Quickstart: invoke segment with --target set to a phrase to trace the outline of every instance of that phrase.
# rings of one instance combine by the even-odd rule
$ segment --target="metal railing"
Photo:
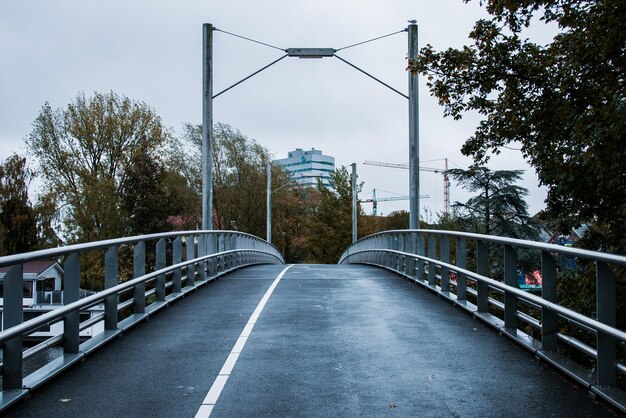
[[[0,395],[0,411],[27,395],[29,391],[78,361],[91,352],[185,294],[234,269],[257,264],[284,264],[283,257],[274,246],[252,235],[229,231],[181,231],[108,240],[0,257],[0,267],[12,266],[3,279],[3,330],[0,334],[0,343],[2,347],[2,391]],[[24,322],[23,291],[23,264],[29,261],[59,259],[63,264],[63,305],[49,311]],[[95,264],[94,257],[102,263],[103,289],[80,300],[81,259],[90,255],[89,262]],[[43,351],[56,346],[62,346],[61,356],[31,370],[25,369],[25,361]],[[25,350],[23,341],[38,331],[51,329],[56,325],[62,324],[59,333]],[[87,339],[80,333],[86,329],[97,330]],[[146,267],[152,271],[146,274]]]
[[[626,257],[545,243],[453,231],[429,230],[397,230],[379,233],[360,239],[345,250],[338,262],[375,265],[395,272],[426,287],[494,327],[587,387],[594,393],[626,412],[626,331],[617,327],[617,307],[626,305],[626,301],[617,301],[617,282],[625,280]],[[573,272],[578,281],[592,274],[590,296],[590,312],[580,312],[560,301],[560,294],[567,291],[563,286],[565,275]],[[517,285],[522,257],[527,260],[534,258],[541,275],[542,283],[538,295],[523,290]]]

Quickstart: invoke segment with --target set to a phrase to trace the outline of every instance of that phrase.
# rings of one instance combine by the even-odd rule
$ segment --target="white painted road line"
[[[239,355],[243,349],[252,330],[271,295],[278,284],[284,275],[293,265],[289,265],[281,271],[264,295],[254,311],[239,337],[224,364],[221,370],[213,383],[202,404],[196,414],[194,418],[208,418],[211,414],[214,407],[234,367],[238,359]]]

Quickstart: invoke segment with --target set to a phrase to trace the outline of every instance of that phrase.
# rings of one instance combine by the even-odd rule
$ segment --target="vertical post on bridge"
[[[212,230],[212,197],[213,193],[212,186],[212,141],[213,101],[212,70],[212,60],[213,28],[212,24],[203,24],[203,107],[202,130],[202,230]]]
[[[420,217],[419,214],[419,105],[418,98],[419,88],[417,74],[409,73],[409,193],[410,199],[409,203],[410,215],[410,229],[418,229]],[[408,26],[408,43],[409,59],[415,58],[418,53],[418,27],[415,23]]]
[[[266,213],[266,241],[270,244],[272,240],[271,231],[272,227],[271,222],[272,221],[271,214],[271,192],[272,194],[271,185],[271,162],[268,161],[266,166],[267,174],[266,199],[266,204],[267,208]]]
[[[352,198],[352,243],[357,242],[357,182],[356,163],[351,163],[352,171],[351,178]]]

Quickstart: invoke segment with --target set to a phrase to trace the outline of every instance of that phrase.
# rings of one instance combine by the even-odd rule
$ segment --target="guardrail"
[[[234,269],[257,264],[284,264],[283,257],[274,246],[252,235],[229,231],[181,231],[108,240],[0,257],[0,267],[12,266],[3,279],[3,330],[0,334],[2,349],[2,390],[0,394],[0,412],[26,395],[32,390],[126,330],[189,292]],[[23,321],[23,264],[29,261],[59,259],[63,264],[63,305],[27,321]],[[103,271],[104,289],[79,300],[82,256],[104,250]],[[31,371],[25,371],[24,364],[26,360],[45,350],[60,345],[64,348],[59,357]],[[47,329],[61,322],[63,331],[24,351],[24,340],[40,329]],[[81,331],[99,326],[99,332],[81,342]],[[120,252],[132,257],[131,266],[120,266]],[[120,267],[127,267],[129,277],[120,277]],[[99,307],[101,313],[93,315],[94,307]],[[146,265],[153,271],[146,274]]]
[[[617,327],[617,282],[624,283],[626,257],[538,242],[452,231],[430,230],[397,230],[379,233],[361,239],[347,248],[338,263],[356,263],[374,265],[393,271],[428,288],[487,323],[533,352],[626,413],[626,331]],[[590,298],[595,294],[595,303],[590,303],[592,313],[578,312],[560,302],[559,295],[563,275],[573,271],[584,274],[582,266],[594,269],[595,283]],[[539,296],[518,288],[519,255],[537,258],[542,279]],[[626,301],[620,301],[623,307]]]

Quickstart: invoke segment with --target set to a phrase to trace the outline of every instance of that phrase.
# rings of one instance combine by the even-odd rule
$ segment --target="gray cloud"
[[[418,19],[421,46],[430,43],[439,48],[463,45],[475,20],[484,14],[475,1],[466,5],[460,0],[423,1],[305,0],[299,1],[275,0],[259,2],[241,1],[132,1],[83,2],[34,0],[26,2],[4,2],[0,21],[0,158],[24,150],[22,145],[41,106],[47,101],[54,107],[64,107],[78,92],[113,91],[153,105],[166,124],[179,132],[182,122],[201,122],[201,24],[209,22],[222,29],[261,40],[280,47],[340,47],[402,29],[409,19]],[[408,194],[407,172],[361,165],[364,160],[408,162],[407,100],[335,59],[311,60],[286,59],[215,100],[214,120],[229,123],[271,150],[279,158],[291,149],[314,147],[334,156],[339,166],[357,162],[360,180],[365,182],[365,195],[375,188],[401,194]],[[473,131],[478,119],[470,117],[460,122],[442,118],[442,111],[429,95],[422,79],[420,89],[420,147],[422,161],[449,158],[452,166],[467,167],[470,161],[459,153],[460,146]],[[215,32],[214,91],[219,91],[279,57],[282,52]],[[343,51],[340,55],[403,92],[407,89],[405,33]],[[535,174],[516,151],[507,151],[494,159],[491,167],[528,169],[524,186],[530,189],[531,211],[542,209],[545,191],[538,188]],[[432,196],[421,203],[435,212],[443,210],[443,189],[439,174],[422,173],[421,191]],[[408,202],[396,202],[379,205],[383,213],[408,208]],[[468,196],[453,185],[452,200],[465,200]],[[432,161],[423,165],[442,166],[442,161]]]

